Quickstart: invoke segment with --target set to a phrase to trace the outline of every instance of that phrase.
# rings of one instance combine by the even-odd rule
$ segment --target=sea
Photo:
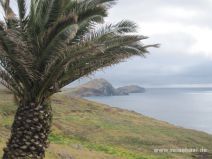
[[[86,99],[106,104],[115,107],[126,109],[131,111],[135,111],[141,114],[176,125],[181,127],[203,131],[207,133],[212,134],[212,88],[148,88],[145,93],[139,93],[131,94],[127,96],[111,96],[89,97]]]

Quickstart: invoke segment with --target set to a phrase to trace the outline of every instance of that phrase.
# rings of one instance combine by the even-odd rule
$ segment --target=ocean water
[[[128,96],[121,96],[99,97],[90,97],[86,99],[95,101],[117,107],[135,111],[144,115],[168,122],[175,125],[191,129],[194,129],[206,132],[212,134],[212,88],[174,88],[176,89],[170,88],[158,88],[156,89],[147,89],[146,93],[132,94]]]

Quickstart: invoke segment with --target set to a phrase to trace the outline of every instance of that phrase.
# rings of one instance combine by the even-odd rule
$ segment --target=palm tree
[[[14,95],[18,104],[17,110],[11,131],[11,135],[4,152],[3,159],[43,159],[45,154],[45,150],[48,146],[48,136],[50,132],[52,118],[51,101],[50,97],[54,94],[60,91],[60,89],[81,77],[86,76],[97,70],[120,62],[132,56],[137,55],[142,56],[147,52],[147,47],[154,47],[157,45],[143,45],[140,41],[147,38],[146,37],[134,34],[136,30],[136,25],[130,21],[122,21],[116,24],[102,24],[109,8],[115,3],[115,0],[33,0],[28,5],[26,0],[17,0],[18,13],[14,12],[10,5],[10,0],[0,0],[4,13],[4,18],[0,23],[0,82],[11,91]]]

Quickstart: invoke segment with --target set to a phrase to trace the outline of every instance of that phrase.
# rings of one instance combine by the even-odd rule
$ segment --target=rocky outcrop
[[[69,91],[71,96],[83,97],[98,96],[110,96],[123,95],[127,95],[130,93],[143,93],[145,89],[138,86],[133,85],[131,86],[119,87],[121,88],[116,89],[107,81],[104,79],[95,79],[89,82],[74,88],[70,89]]]
[[[117,88],[116,90],[118,94],[123,94],[138,93],[144,93],[145,91],[145,89],[139,86],[135,85],[129,85],[131,86],[126,86]]]
[[[104,79],[96,79],[94,80],[93,80],[85,84],[79,86],[71,90],[73,91],[69,92],[72,94],[70,95],[82,97],[97,96],[110,96],[117,95],[116,90],[109,82]]]

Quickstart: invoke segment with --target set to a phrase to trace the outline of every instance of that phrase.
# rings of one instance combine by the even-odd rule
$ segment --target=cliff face
[[[93,80],[85,84],[79,86],[75,88],[71,91],[71,95],[83,97],[96,96],[110,96],[117,95],[116,90],[109,82],[103,79],[97,79]]]
[[[70,90],[70,95],[73,96],[83,97],[96,96],[108,96],[123,95],[127,95],[130,93],[143,93],[145,89],[138,86],[133,85],[131,86],[119,87],[121,88],[116,89],[107,81],[104,79],[96,79],[89,82],[79,86]]]

